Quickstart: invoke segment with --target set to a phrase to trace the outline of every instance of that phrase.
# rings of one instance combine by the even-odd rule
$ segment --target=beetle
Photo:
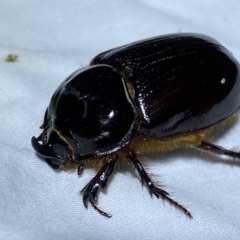
[[[229,156],[233,158],[240,158],[240,153],[222,148],[205,140],[206,133],[214,131],[215,127],[226,121],[236,114],[240,104],[240,65],[230,52],[217,41],[210,37],[200,34],[183,33],[159,36],[136,42],[106,51],[94,57],[89,66],[77,70],[68,77],[56,90],[45,113],[43,124],[39,127],[43,130],[39,137],[32,137],[32,145],[36,152],[50,165],[55,169],[74,163],[78,164],[78,174],[88,165],[100,165],[100,169],[93,179],[83,188],[83,202],[86,208],[89,202],[100,214],[110,218],[111,215],[103,211],[96,205],[99,188],[105,188],[109,178],[120,162],[129,161],[137,171],[141,179],[151,194],[168,202],[182,212],[188,217],[192,218],[191,213],[182,205],[171,198],[168,192],[155,184],[145,170],[143,165],[138,158],[138,153],[164,152],[183,147],[195,148],[216,154]]]

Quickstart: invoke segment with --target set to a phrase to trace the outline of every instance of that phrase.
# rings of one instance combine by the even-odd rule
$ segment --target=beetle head
[[[66,86],[67,78],[58,88],[53,95],[49,105],[45,113],[44,122],[40,128],[44,130],[43,131],[38,138],[32,137],[32,145],[35,150],[40,156],[45,158],[46,162],[55,169],[59,168],[64,164],[68,163],[75,160],[75,156],[74,153],[77,147],[75,142],[72,138],[70,125],[74,125],[74,119],[76,120],[77,116],[76,115],[78,112],[81,116],[81,108],[76,108],[79,110],[74,112],[73,107],[76,107],[77,98],[74,89],[69,88]],[[38,143],[42,141],[42,144]]]
[[[57,129],[52,128],[46,132],[45,129],[43,132],[38,138],[32,137],[32,145],[34,149],[40,156],[44,157],[46,161],[49,165],[55,169],[57,169],[72,159],[72,151],[71,146],[61,134]],[[42,141],[42,144],[39,143],[39,141]]]

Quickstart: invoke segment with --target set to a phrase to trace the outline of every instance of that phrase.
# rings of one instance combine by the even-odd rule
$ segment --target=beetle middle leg
[[[236,159],[234,158],[240,159],[240,152],[238,152],[226,149],[220,146],[218,146],[208,142],[202,141],[202,143],[198,146],[196,147],[202,150],[210,152],[215,154],[228,156],[233,158]]]
[[[137,158],[135,152],[134,152],[130,150],[128,156],[128,157],[133,164],[134,166],[137,170],[141,179],[142,183],[144,183],[148,189],[150,193],[150,195],[154,194],[157,198],[162,198],[163,201],[167,201],[177,209],[184,213],[185,215],[191,219],[192,217],[191,213],[183,206],[178,203],[171,198],[170,199],[169,193],[162,189],[157,187],[152,181],[141,163]]]
[[[81,193],[83,193],[83,202],[86,208],[87,206],[88,200],[94,208],[96,210],[102,215],[109,218],[111,217],[111,215],[99,209],[95,203],[97,200],[97,195],[99,188],[100,187],[104,188],[106,187],[109,176],[111,175],[117,163],[116,159],[109,159],[107,163],[104,165],[102,167],[92,180],[81,190]]]

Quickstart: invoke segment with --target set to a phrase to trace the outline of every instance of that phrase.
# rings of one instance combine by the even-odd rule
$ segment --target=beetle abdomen
[[[142,118],[141,133],[147,136],[156,137],[165,137],[187,133],[207,128],[222,121],[234,113],[240,104],[240,80],[239,73],[240,69],[239,64],[233,57],[231,53],[212,38],[197,34],[178,34],[176,35],[170,35],[149,39],[110,50],[99,55],[92,60],[92,64],[107,63],[119,69],[125,77],[125,81],[131,83],[134,93],[134,100],[140,112]]]

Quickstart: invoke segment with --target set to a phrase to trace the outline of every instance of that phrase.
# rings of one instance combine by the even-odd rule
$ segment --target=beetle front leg
[[[162,198],[163,201],[167,201],[177,209],[184,213],[185,215],[191,219],[192,217],[191,213],[183,206],[178,203],[169,197],[169,193],[162,189],[155,186],[155,185],[152,181],[141,163],[137,158],[135,153],[134,152],[130,150],[128,157],[130,159],[134,166],[137,170],[140,176],[142,183],[144,183],[148,189],[150,193],[150,195],[154,194],[157,198]]]
[[[198,148],[205,151],[220,155],[223,155],[231,157],[235,159],[235,158],[240,159],[240,152],[236,152],[231,150],[226,149],[220,146],[218,146],[208,142],[202,141],[202,143],[198,146],[196,147]]]
[[[106,164],[102,166],[102,167],[92,180],[81,190],[81,193],[83,193],[83,202],[86,208],[87,208],[87,206],[88,200],[94,208],[96,210],[102,215],[109,218],[112,216],[103,211],[96,206],[95,202],[97,202],[97,195],[99,188],[99,187],[104,188],[106,187],[109,176],[111,175],[114,169],[117,164],[117,161],[114,159],[110,159]]]

